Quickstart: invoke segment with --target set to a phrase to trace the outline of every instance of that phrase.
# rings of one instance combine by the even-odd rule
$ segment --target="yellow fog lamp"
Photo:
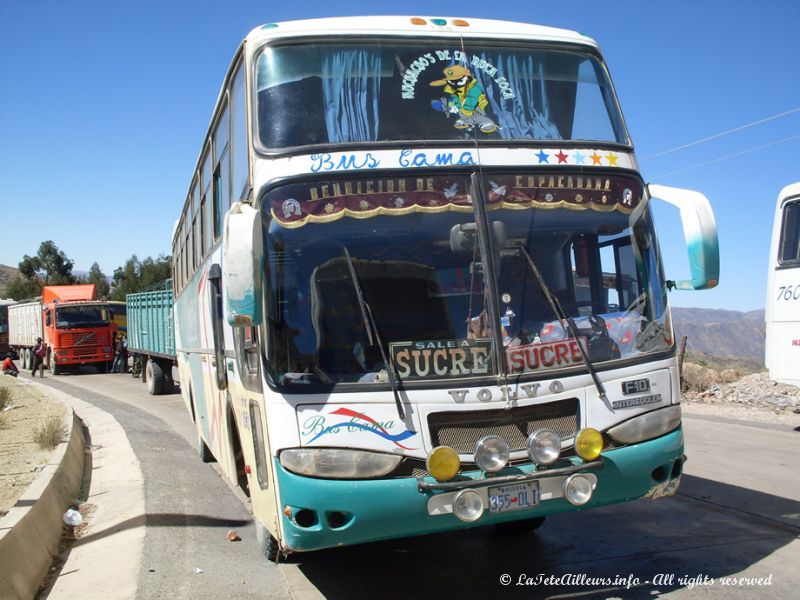
[[[458,455],[454,449],[446,446],[440,446],[433,449],[428,456],[426,460],[426,466],[428,471],[437,481],[442,482],[448,481],[454,478],[458,473],[460,469],[460,461]]]
[[[575,450],[579,457],[587,461],[592,461],[599,457],[604,446],[604,441],[601,433],[595,429],[591,428],[583,428],[577,435],[575,441]]]

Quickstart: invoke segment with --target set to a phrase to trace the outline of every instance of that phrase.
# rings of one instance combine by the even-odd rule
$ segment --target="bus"
[[[767,294],[765,309],[766,330],[765,363],[771,379],[783,383],[800,386],[800,301],[800,181],[783,188],[778,196],[774,220],[769,259]]]
[[[173,238],[176,351],[183,398],[195,425],[201,459],[217,461],[231,482],[250,497],[261,549],[270,560],[294,552],[488,525],[503,531],[534,530],[550,515],[676,492],[684,460],[676,346],[667,297],[670,289],[706,289],[717,285],[719,265],[716,225],[708,200],[698,192],[644,184],[605,63],[595,41],[575,32],[521,23],[438,17],[360,17],[269,23],[250,32],[239,47],[223,82]],[[665,279],[651,204],[656,198],[679,208],[689,256],[690,278],[678,281]]]

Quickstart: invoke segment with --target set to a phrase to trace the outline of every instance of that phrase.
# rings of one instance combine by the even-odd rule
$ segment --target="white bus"
[[[575,32],[512,22],[428,17],[363,17],[271,23],[249,33],[234,57],[218,98],[173,241],[177,357],[184,400],[196,425],[202,459],[216,461],[250,498],[266,556],[492,524],[502,529],[535,529],[550,514],[675,493],[684,461],[676,349],[667,298],[669,288],[700,289],[716,286],[719,268],[716,226],[707,200],[700,193],[644,184],[608,73],[595,41]],[[654,197],[679,206],[688,244],[691,280],[665,280],[650,203]]]
[[[765,363],[773,380],[788,384],[800,386],[800,181],[783,188],[778,196],[769,258],[768,289],[765,308],[766,330]]]

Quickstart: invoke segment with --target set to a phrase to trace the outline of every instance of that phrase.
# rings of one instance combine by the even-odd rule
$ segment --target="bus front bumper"
[[[461,521],[452,512],[452,498],[463,488],[474,489],[482,495],[485,506],[488,488],[502,482],[495,478],[475,482],[482,474],[474,472],[464,473],[466,479],[454,490],[441,487],[432,477],[371,480],[324,480],[295,475],[285,470],[276,459],[275,467],[281,496],[282,546],[288,551],[307,551],[388,539],[421,535],[538,517],[613,504],[646,497],[653,498],[674,494],[678,487],[684,458],[682,428],[672,432],[650,441],[604,452],[600,464],[583,464],[579,458],[569,459],[573,466],[560,473],[553,472],[544,477],[531,477],[534,471],[533,465],[523,465],[501,472],[499,479],[511,474],[515,481],[537,481],[540,500],[534,508],[492,513],[487,506],[481,517],[470,523]],[[574,472],[590,474],[597,479],[591,499],[579,508],[571,504],[559,492],[565,479]]]

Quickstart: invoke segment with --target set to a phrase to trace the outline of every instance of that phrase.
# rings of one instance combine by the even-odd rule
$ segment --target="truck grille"
[[[432,441],[434,446],[444,445],[452,448],[462,455],[474,452],[477,441],[485,435],[497,435],[507,442],[511,451],[525,450],[528,435],[539,429],[549,429],[557,433],[563,440],[572,437],[577,433],[579,403],[577,397],[553,402],[509,409],[500,409],[481,411],[464,411],[431,413],[427,419]]]
[[[97,346],[97,336],[96,332],[90,332],[88,333],[69,333],[61,335],[60,340],[62,347]]]

